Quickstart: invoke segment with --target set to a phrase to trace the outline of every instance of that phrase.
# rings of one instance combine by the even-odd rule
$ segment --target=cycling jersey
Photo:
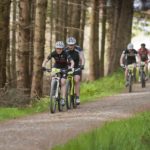
[[[80,65],[80,54],[83,50],[80,48],[81,47],[76,45],[74,49],[75,50],[69,50],[69,49],[67,46],[65,49],[66,52],[70,55],[73,60],[75,64],[74,63],[74,68],[78,68]],[[74,72],[74,75],[81,75],[81,70]]]
[[[80,46],[76,45],[75,44],[75,49],[79,51],[80,52],[84,51],[83,50]],[[65,50],[69,50],[68,46],[67,48],[66,46]]]
[[[82,49],[80,49],[76,47],[75,48],[74,50],[69,50],[67,47],[65,50],[71,57],[73,59],[74,63],[75,63],[74,68],[78,68],[80,64],[80,51],[81,53]]]
[[[123,51],[123,53],[125,56],[125,65],[127,65],[131,64],[136,63],[136,55],[138,54],[136,50],[135,49],[129,50],[127,49]]]
[[[149,52],[148,49],[145,48],[144,50],[140,49],[138,51],[139,55],[141,59],[141,61],[145,61],[144,62],[148,60],[148,56]]]
[[[68,61],[71,61],[72,59],[70,55],[65,51],[61,51],[63,52],[61,54],[57,54],[57,53],[58,52],[54,51],[46,58],[49,60],[52,58],[54,58],[55,62],[54,67],[59,68],[67,68],[68,66]]]

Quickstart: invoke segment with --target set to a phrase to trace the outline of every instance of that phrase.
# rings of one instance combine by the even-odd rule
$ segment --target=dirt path
[[[81,105],[78,109],[71,111],[60,113],[53,114],[45,113],[35,115],[19,119],[7,121],[7,122],[0,123],[0,150],[49,150],[52,146],[66,142],[68,139],[72,138],[80,133],[88,130],[95,127],[100,126],[106,121],[108,121],[120,118],[125,118],[130,116],[137,112],[145,111],[146,110],[150,110],[150,84],[148,84],[146,89],[142,89],[138,84],[134,88],[134,92],[129,94],[130,93],[125,93],[110,97],[104,98],[103,100],[89,103]]]

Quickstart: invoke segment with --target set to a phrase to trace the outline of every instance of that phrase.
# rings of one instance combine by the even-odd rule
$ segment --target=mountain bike
[[[74,75],[73,77],[74,72],[82,70],[80,69],[82,68],[78,68],[73,71],[68,71],[67,75],[66,88],[66,105],[67,109],[76,108],[77,106],[75,98],[75,90]]]
[[[128,76],[127,77],[129,85],[128,86],[128,91],[131,92],[132,92],[133,83],[135,76],[134,70],[135,68],[135,64],[131,64],[127,66],[128,70]]]
[[[145,66],[145,62],[141,62],[139,66],[139,74],[142,88],[144,88],[146,85],[146,79],[145,68],[144,70]]]
[[[46,69],[47,72],[51,72],[52,79],[51,80],[50,98],[50,102],[49,107],[51,113],[55,113],[57,106],[58,104],[58,109],[59,111],[63,111],[64,107],[64,106],[61,105],[60,93],[61,89],[61,83],[60,85],[61,77],[61,73],[65,73],[67,71],[63,69],[53,68],[51,69]]]

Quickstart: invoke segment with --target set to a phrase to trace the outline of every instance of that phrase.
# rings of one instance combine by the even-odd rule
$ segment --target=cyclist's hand
[[[124,64],[120,64],[121,67],[124,68],[125,68],[125,65]]]
[[[42,67],[42,71],[46,71],[46,67]]]
[[[80,65],[80,67],[83,71],[84,68],[84,65]]]
[[[75,69],[74,68],[70,68],[70,69],[73,73]]]

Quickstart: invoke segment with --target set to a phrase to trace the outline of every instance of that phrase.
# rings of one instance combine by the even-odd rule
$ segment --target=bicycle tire
[[[71,96],[71,81],[69,80],[67,80],[66,85],[66,107],[67,109],[71,109],[71,105],[72,101]]]
[[[64,107],[65,106],[62,106],[60,97],[60,93],[59,92],[58,104],[58,111],[61,112],[63,111]]]
[[[130,73],[129,78],[129,90],[128,88],[129,92],[132,92],[132,75]]]
[[[57,85],[57,81],[53,80],[52,80],[51,84],[50,97],[50,107],[49,105],[50,111],[51,113],[55,113],[56,109],[56,102],[57,104],[55,96],[56,92]]]
[[[141,75],[141,85],[143,89],[146,85],[145,78],[145,74],[142,70]]]
[[[71,96],[71,99],[72,105],[74,109],[78,107],[77,106],[75,99],[75,94]]]

